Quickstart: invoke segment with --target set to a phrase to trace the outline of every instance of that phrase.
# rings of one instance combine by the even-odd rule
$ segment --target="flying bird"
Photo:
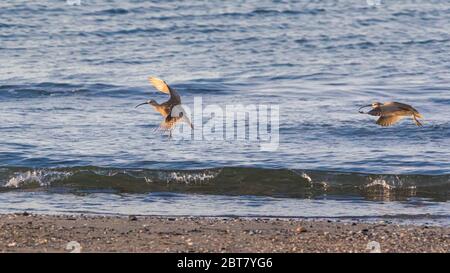
[[[402,119],[406,117],[411,117],[416,125],[422,127],[422,123],[417,119],[423,117],[416,109],[409,105],[397,102],[387,102],[385,103],[376,102],[359,108],[359,113],[368,114],[374,116],[379,116],[379,118],[375,123],[381,126],[390,126],[396,123]],[[360,110],[366,107],[372,107],[372,110],[366,113]]]
[[[147,104],[151,106],[165,118],[161,123],[158,129],[164,131],[169,131],[169,137],[173,136],[172,135],[172,131],[176,124],[181,121],[185,121],[193,130],[193,126],[181,105],[181,100],[180,96],[176,90],[172,88],[164,81],[158,78],[154,77],[149,77],[148,79],[151,84],[158,90],[162,92],[170,95],[169,100],[160,104],[159,104],[154,100],[152,99],[138,105],[134,108]]]

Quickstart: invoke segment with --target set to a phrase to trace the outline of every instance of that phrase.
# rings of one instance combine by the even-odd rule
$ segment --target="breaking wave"
[[[0,168],[0,191],[25,190],[35,190],[60,191],[77,193],[102,192],[127,193],[169,192],[184,193],[194,193],[224,195],[250,195],[297,198],[311,198],[319,196],[332,196],[336,197],[357,196],[372,199],[378,199],[401,200],[412,196],[432,198],[436,200],[447,201],[450,193],[450,175],[397,175],[353,173],[303,170],[281,169],[235,168],[222,168],[195,170],[163,170],[141,169],[122,169],[91,167],[84,167],[45,169],[13,168]]]

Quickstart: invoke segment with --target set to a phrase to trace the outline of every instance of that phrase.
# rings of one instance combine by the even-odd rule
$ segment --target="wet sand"
[[[450,252],[450,227],[398,225],[387,222],[372,223],[354,222],[342,222],[319,220],[244,218],[167,217],[130,217],[108,216],[32,215],[25,213],[0,215],[0,252],[70,252],[65,248],[69,242],[75,241],[81,245],[81,252],[369,252],[368,243],[374,241],[378,242],[382,252]],[[378,244],[372,243],[376,250]]]

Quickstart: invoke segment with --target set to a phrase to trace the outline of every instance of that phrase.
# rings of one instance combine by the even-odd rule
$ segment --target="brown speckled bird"
[[[135,107],[136,108],[142,105],[149,104],[158,112],[164,117],[163,121],[160,125],[158,129],[164,131],[168,131],[171,138],[172,134],[172,130],[179,121],[184,121],[189,124],[193,130],[193,126],[186,114],[184,110],[181,106],[181,99],[177,91],[169,86],[166,82],[158,78],[154,77],[149,77],[149,82],[158,90],[162,92],[170,95],[169,100],[160,104],[159,104],[153,99],[140,104]]]
[[[417,126],[422,126],[422,125],[417,118],[424,118],[416,109],[409,105],[397,102],[387,102],[385,103],[375,102],[371,104],[364,106],[359,109],[360,113],[368,114],[373,116],[377,116],[381,117],[375,123],[381,126],[390,126],[396,123],[405,117],[412,117],[412,118]],[[372,107],[373,109],[366,113],[360,111],[363,107]]]

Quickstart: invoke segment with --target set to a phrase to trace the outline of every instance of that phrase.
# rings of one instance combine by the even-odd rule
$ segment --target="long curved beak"
[[[138,108],[138,107],[143,105],[148,104],[148,102],[144,102],[144,103],[139,104],[134,107],[137,108]]]
[[[370,103],[369,105],[363,106],[358,109],[358,110],[359,113],[363,113],[364,115],[364,112],[360,110],[363,108],[370,107],[372,106]]]

